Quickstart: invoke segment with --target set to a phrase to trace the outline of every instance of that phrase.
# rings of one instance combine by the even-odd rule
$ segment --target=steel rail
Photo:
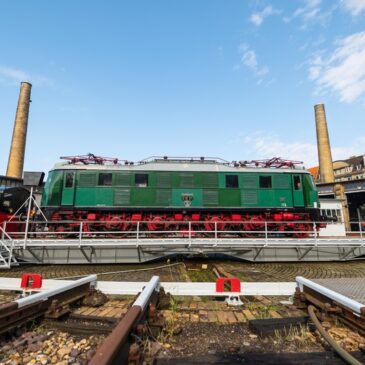
[[[15,300],[14,302],[17,303],[17,307],[20,308],[45,300],[49,299],[51,297],[66,291],[76,288],[85,284],[90,284],[95,283],[97,279],[97,275],[89,275],[89,276],[76,280],[72,283],[65,284],[64,286],[46,291],[37,293],[26,297]]]
[[[160,284],[160,280],[158,276],[153,276],[150,281],[145,287],[132,306],[112,332],[96,351],[95,355],[87,365],[117,365],[128,364],[129,345],[128,344],[130,334],[143,316],[154,294],[159,290]]]
[[[7,303],[0,305],[0,333],[4,333],[25,323],[42,316],[50,310],[52,304],[56,301],[61,305],[70,303],[82,298],[86,295],[90,288],[90,284],[96,280],[96,275],[91,275],[91,276],[77,280],[72,283],[69,283],[61,287],[39,293]]]
[[[330,289],[329,289],[324,286],[307,279],[303,277],[296,277],[296,281],[299,288],[302,293],[305,286],[322,295],[351,310],[359,315],[365,315],[365,306],[357,301],[347,297]]]
[[[316,313],[316,309],[313,305],[309,305],[308,308],[308,312],[311,319],[314,324],[319,332],[328,343],[338,355],[340,355],[343,360],[347,363],[351,365],[361,365],[364,363],[362,363],[356,359],[339,345],[328,333],[323,327],[320,323],[319,319],[317,317]]]

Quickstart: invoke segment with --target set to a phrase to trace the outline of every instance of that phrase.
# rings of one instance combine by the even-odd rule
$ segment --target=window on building
[[[112,173],[100,173],[99,176],[98,181],[98,185],[101,186],[111,186],[112,184]]]
[[[238,188],[238,175],[226,175],[226,188]]]
[[[338,221],[338,222],[342,222],[342,218],[340,209],[338,209],[336,210],[336,214]]]
[[[147,187],[148,185],[148,174],[135,174],[135,185],[139,187]]]
[[[259,179],[260,188],[271,188],[272,186],[272,180],[271,176],[260,176]]]
[[[74,183],[74,172],[67,172],[66,174],[65,187],[68,188],[72,188]]]

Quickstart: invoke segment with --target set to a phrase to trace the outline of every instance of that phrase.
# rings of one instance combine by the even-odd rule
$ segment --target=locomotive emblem
[[[184,203],[185,208],[186,207],[190,207],[191,205],[191,203],[193,199],[193,194],[189,194],[183,193],[181,195],[181,199]]]

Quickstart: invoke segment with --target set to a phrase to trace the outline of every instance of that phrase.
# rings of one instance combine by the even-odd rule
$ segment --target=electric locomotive
[[[265,229],[291,232],[296,237],[308,236],[305,232],[313,231],[313,221],[319,220],[319,203],[317,190],[310,173],[306,170],[297,166],[295,162],[274,159],[265,161],[243,161],[231,163],[217,158],[182,158],[152,157],[136,163],[98,157],[91,154],[86,156],[64,157],[66,161],[57,164],[49,173],[44,189],[41,208],[49,220],[64,222],[59,224],[57,230],[62,231],[72,230],[72,222],[83,222],[83,231],[128,231],[135,228],[135,222],[141,222],[144,231],[182,231],[186,231],[186,222],[193,222],[196,230],[234,232],[243,231],[247,233]]]

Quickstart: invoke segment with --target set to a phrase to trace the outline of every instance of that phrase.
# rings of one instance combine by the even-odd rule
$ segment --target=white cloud
[[[239,145],[238,150],[243,152],[244,156],[242,159],[266,159],[274,157],[279,157],[291,160],[302,161],[306,167],[318,166],[317,147],[316,143],[297,141],[282,141],[277,135],[259,131],[251,134],[239,137],[233,143]],[[350,147],[332,146],[332,154],[333,160],[339,160],[349,158],[350,156],[362,154],[364,153],[365,136],[359,137],[352,143]]]
[[[252,70],[255,75],[259,77],[263,77],[269,73],[269,68],[266,66],[260,66],[258,62],[256,52],[249,47],[249,46],[245,44],[241,44],[239,47],[239,51],[241,56],[241,64],[242,64]]]
[[[295,19],[301,19],[302,23],[300,29],[304,30],[307,29],[310,24],[314,24],[319,23],[324,26],[328,23],[328,19],[331,17],[332,13],[336,10],[338,6],[337,2],[333,2],[330,7],[327,7],[327,9],[322,9],[322,0],[302,0],[303,6],[297,8],[291,16],[287,16],[282,19],[286,24]]]
[[[255,25],[256,26],[260,26],[263,22],[266,17],[280,13],[280,12],[274,9],[273,8],[271,5],[267,5],[261,12],[258,12],[252,13],[249,19],[249,21]]]
[[[22,81],[25,81],[40,85],[41,84],[47,84],[49,85],[53,83],[51,80],[43,76],[34,74],[30,74],[27,72],[20,69],[3,66],[0,66],[0,82],[14,83],[18,83]]]
[[[352,16],[357,16],[361,14],[361,13],[365,11],[365,0],[342,0],[341,2],[343,7],[349,12],[350,12]]]
[[[309,73],[309,78],[316,83],[316,94],[322,94],[328,92],[333,92],[339,95],[340,101],[350,103],[356,100],[365,94],[365,31],[351,35],[336,42],[337,48],[330,54],[326,56],[320,55],[314,56],[310,62]]]
[[[321,0],[305,0],[304,2],[304,6],[296,9],[292,17],[296,17],[300,16],[306,21],[313,19],[320,11],[320,8]]]

